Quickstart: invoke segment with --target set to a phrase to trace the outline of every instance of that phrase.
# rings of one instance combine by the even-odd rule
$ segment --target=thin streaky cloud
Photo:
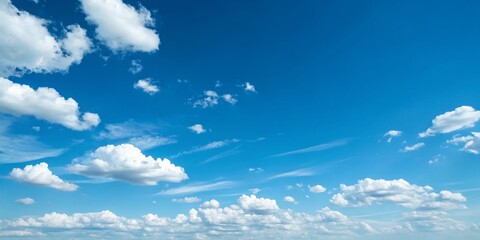
[[[339,139],[341,140],[336,140],[334,141],[305,148],[286,152],[277,154],[270,156],[270,158],[280,157],[285,156],[304,153],[321,151],[341,146],[348,144],[349,140],[350,139]]]
[[[312,176],[316,174],[316,172],[311,168],[302,168],[304,169],[300,169],[288,172],[278,174],[271,177],[266,180],[271,180],[279,178],[296,177]]]
[[[178,153],[170,157],[173,159],[181,156],[195,153],[209,150],[219,148],[224,147],[230,144],[231,143],[235,143],[240,141],[241,140],[235,138],[233,139],[228,139],[220,141],[214,141],[209,143],[205,145],[194,147],[192,149]]]
[[[235,182],[231,181],[221,181],[219,182],[203,184],[192,184],[183,186],[176,188],[172,188],[158,193],[155,195],[185,195],[202,192],[212,191],[231,188],[235,185]]]
[[[215,155],[211,157],[200,163],[200,165],[204,164],[221,159],[235,155],[241,152],[237,149],[239,149],[241,145],[239,145],[234,148],[221,153]]]

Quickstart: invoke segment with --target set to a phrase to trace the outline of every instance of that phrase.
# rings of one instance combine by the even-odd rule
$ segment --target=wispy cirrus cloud
[[[193,147],[192,149],[178,153],[170,157],[172,158],[176,158],[181,156],[195,153],[219,148],[224,147],[232,143],[236,143],[240,141],[239,139],[233,138],[234,139],[229,139],[218,141],[214,141],[209,143],[205,145]]]
[[[297,177],[312,176],[316,174],[316,172],[311,168],[302,168],[304,169],[300,169],[292,171],[281,173],[268,178],[267,180],[271,180],[281,178],[293,177]]]
[[[350,139],[339,139],[341,140],[337,140],[330,142],[321,144],[309,147],[291,151],[286,152],[273,155],[268,158],[271,158],[286,156],[291,155],[304,153],[321,151],[341,146],[345,145],[349,143]]]
[[[159,192],[157,195],[185,195],[202,192],[213,191],[222,189],[226,189],[234,187],[236,184],[236,182],[230,181],[218,181],[220,182],[208,183],[195,183],[188,185],[182,186],[177,188],[173,188]]]

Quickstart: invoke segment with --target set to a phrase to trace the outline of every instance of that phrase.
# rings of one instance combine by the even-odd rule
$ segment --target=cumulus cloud
[[[139,80],[134,84],[134,88],[136,89],[140,89],[144,92],[150,95],[155,95],[159,90],[158,86],[155,85],[151,83],[151,79],[147,78],[148,79],[143,79]]]
[[[296,203],[296,201],[294,197],[290,196],[285,196],[284,199],[285,202],[294,203]]]
[[[225,101],[233,105],[237,103],[238,102],[238,98],[237,100],[232,94],[223,94],[222,97],[224,100]]]
[[[67,26],[64,32],[65,37],[62,39],[57,39],[48,31],[47,26],[48,21],[35,17],[27,12],[18,10],[9,0],[4,0],[0,2],[0,32],[2,32],[2,38],[0,38],[0,76],[20,75],[26,72],[35,72],[39,73],[46,72],[67,71],[71,65],[80,63],[84,55],[90,51],[91,46],[91,42],[86,35],[86,31],[77,25],[73,25]]]
[[[201,200],[200,198],[196,197],[186,197],[182,198],[176,198],[172,199],[172,202],[185,203],[193,203],[200,202]]]
[[[188,129],[189,129],[193,132],[197,134],[201,134],[206,132],[206,130],[203,126],[202,124],[195,124],[193,125],[188,127]]]
[[[310,192],[317,193],[322,193],[326,191],[326,188],[321,185],[316,185],[312,186],[308,185],[308,188]]]
[[[18,84],[4,78],[0,78],[0,112],[15,115],[15,116],[28,115],[54,123],[60,124],[74,130],[86,130],[98,125],[100,123],[100,119],[98,115],[94,113],[87,112],[80,116],[79,106],[77,102],[71,98],[66,99],[59,94],[55,89],[51,88],[41,87],[36,90],[27,85]]]
[[[401,150],[404,152],[408,152],[417,150],[423,147],[424,146],[426,145],[422,142],[418,143],[417,143],[411,146],[407,146],[403,149]]]
[[[48,187],[63,191],[74,191],[78,189],[78,186],[67,182],[61,179],[57,176],[52,173],[48,167],[48,163],[43,162],[36,165],[28,165],[23,169],[15,168],[10,172],[9,177],[17,181],[21,182],[35,185]]]
[[[357,184],[348,186],[344,184],[340,184],[340,192],[332,196],[330,202],[339,206],[347,206],[360,207],[375,204],[390,203],[408,208],[421,209],[450,209],[467,208],[462,204],[467,200],[461,193],[453,193],[449,191],[441,191],[437,193],[429,186],[421,187],[410,183],[402,179],[394,180],[385,180],[381,179],[377,180],[366,178],[357,182]]]
[[[480,121],[480,111],[475,110],[472,106],[461,106],[452,111],[436,116],[432,121],[432,126],[425,131],[419,134],[420,137],[424,137],[433,136],[439,133],[448,133],[460,130],[474,127],[476,122]]]
[[[384,135],[386,137],[388,137],[387,142],[391,142],[394,137],[398,137],[402,135],[402,131],[396,130],[391,130],[387,131]]]
[[[125,3],[121,0],[80,0],[84,12],[85,12],[87,21],[95,25],[96,38],[102,42],[113,51],[133,51],[152,52],[158,50],[160,39],[155,30],[150,27],[154,27],[154,21],[149,10],[142,6],[137,9]]]
[[[451,143],[456,145],[460,144],[463,144],[463,146],[460,150],[471,153],[475,154],[479,154],[480,152],[480,132],[471,132],[471,135],[463,136],[456,136],[446,142]]]
[[[210,199],[212,200],[206,201],[201,205],[201,208],[218,208],[220,207],[220,203],[216,200],[214,199]]]
[[[175,182],[179,182],[189,178],[182,167],[176,166],[167,159],[154,159],[153,157],[144,155],[141,150],[130,144],[122,144],[120,145],[109,145],[100,147],[90,154],[81,158],[74,160],[68,168],[71,172],[81,175],[93,178],[109,179],[122,181],[134,184],[145,185],[157,185],[158,181]]]
[[[246,196],[248,195],[243,195],[239,197],[238,202],[239,205],[243,210],[257,212],[264,212],[278,210],[279,208],[275,200],[266,198],[258,198],[254,195]]]
[[[218,104],[219,95],[214,91],[212,90],[206,90],[208,91],[204,91],[204,98],[196,100],[197,101],[193,102],[193,107],[199,107],[203,108],[212,107]]]
[[[244,89],[244,91],[248,92],[252,92],[257,93],[256,88],[255,90],[255,86],[248,82],[244,82],[246,83],[242,84],[242,86]]]
[[[129,72],[133,74],[136,74],[142,71],[143,67],[141,64],[141,61],[137,59],[138,60],[133,60],[131,61],[131,65],[129,69]]]
[[[21,198],[23,199],[18,199],[14,202],[16,202],[20,204],[27,205],[31,205],[35,203],[35,200],[31,198]]]

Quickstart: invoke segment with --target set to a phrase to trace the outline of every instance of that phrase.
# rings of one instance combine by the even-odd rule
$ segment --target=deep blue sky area
[[[0,135],[0,239],[88,239],[92,236],[121,239],[421,239],[480,239],[480,127],[480,22],[479,1],[206,1],[88,0],[68,1],[52,0],[0,0]]]

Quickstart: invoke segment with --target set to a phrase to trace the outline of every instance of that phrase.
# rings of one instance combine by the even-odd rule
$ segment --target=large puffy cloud
[[[79,107],[77,102],[71,98],[65,99],[54,88],[41,87],[36,90],[27,85],[18,84],[4,78],[0,77],[0,113],[5,113],[18,116],[23,115],[28,115],[54,123],[60,124],[74,130],[85,130],[98,125],[100,123],[100,119],[98,115],[94,113],[86,112],[80,117]]]
[[[343,184],[340,185],[340,193],[333,195],[330,201],[334,204],[340,206],[350,206],[357,207],[375,204],[380,204],[386,202],[409,208],[422,209],[446,209],[467,208],[462,204],[467,200],[461,193],[453,193],[449,191],[441,191],[436,194],[430,186],[418,186],[410,183],[402,179],[394,180],[385,180],[381,179],[377,180],[366,178],[357,182],[357,184],[348,186]]]
[[[277,210],[279,208],[275,200],[270,199],[266,198],[258,198],[254,195],[246,196],[248,195],[243,195],[239,197],[238,202],[241,208],[247,211],[261,212]]]
[[[63,191],[73,191],[77,190],[78,186],[67,182],[61,179],[57,176],[52,173],[48,167],[47,163],[42,162],[36,165],[28,165],[23,169],[15,168],[10,172],[9,177],[17,181],[35,185],[43,186],[52,188]]]
[[[175,182],[179,182],[188,178],[183,168],[173,164],[167,159],[154,159],[153,157],[144,155],[141,150],[130,144],[123,144],[119,145],[109,145],[100,147],[90,154],[82,158],[76,159],[68,168],[71,172],[82,175],[94,178],[101,178],[118,180],[128,182],[133,184],[148,185],[155,185],[160,181]]]
[[[471,135],[463,136],[457,136],[448,141],[449,143],[458,144],[464,144],[464,146],[460,150],[475,154],[479,154],[480,152],[480,132],[472,132]]]
[[[452,111],[436,116],[432,121],[432,126],[425,131],[419,134],[420,137],[432,136],[438,133],[448,133],[459,130],[474,127],[476,122],[480,120],[480,111],[475,110],[472,106],[461,106]]]
[[[0,76],[8,76],[14,74],[18,75],[24,72],[43,72],[66,71],[71,65],[80,63],[84,55],[90,51],[91,46],[91,42],[86,35],[86,31],[77,25],[73,25],[67,26],[64,39],[59,40],[50,34],[46,26],[48,21],[31,15],[27,12],[18,10],[9,0],[1,0],[0,5],[0,31],[3,35],[0,39]]]
[[[96,25],[96,37],[113,51],[137,51],[150,52],[155,51],[159,48],[160,40],[154,29],[147,28],[154,26],[154,22],[149,11],[141,5],[138,10],[133,7],[122,2],[122,0],[80,0],[83,10],[87,16],[86,20]]]

